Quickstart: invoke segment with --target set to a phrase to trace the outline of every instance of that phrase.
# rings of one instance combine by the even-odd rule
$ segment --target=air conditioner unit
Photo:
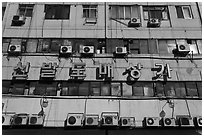
[[[131,18],[129,22],[128,23],[128,27],[140,27],[141,26],[141,22],[140,18]]]
[[[33,114],[29,115],[28,125],[29,124],[31,126],[43,126],[44,120],[44,116],[36,114]]]
[[[118,113],[116,112],[103,112],[101,118],[102,116],[102,126],[118,126],[118,120],[119,122]]]
[[[175,118],[170,118],[166,117],[161,119],[162,121],[162,126],[167,127],[175,127],[176,125]]]
[[[72,52],[72,46],[60,46],[60,54],[71,54]]]
[[[133,117],[121,117],[120,120],[120,125],[124,127],[131,127],[135,126],[135,118]]]
[[[81,46],[80,49],[80,53],[85,54],[94,54],[94,46]]]
[[[193,122],[194,120],[194,125],[197,127],[202,127],[202,117],[200,116],[196,117],[194,117]]]
[[[159,126],[159,121],[160,121],[159,117],[145,117],[144,119],[145,123],[144,123],[146,127],[155,127]]]
[[[191,117],[187,116],[178,116],[176,117],[177,121],[177,124],[181,127],[193,127],[194,126],[193,119]]]
[[[25,16],[15,15],[14,15],[12,20],[12,24],[10,25],[15,26],[21,26],[25,24],[25,21],[26,17]]]
[[[27,125],[28,119],[28,114],[16,114],[18,115],[14,115],[12,122],[12,125],[17,126],[22,126]]]
[[[177,49],[179,53],[188,54],[190,52],[190,48],[188,44],[179,44],[181,45],[177,45]]]
[[[67,118],[66,126],[68,127],[73,126],[83,126],[83,113],[68,113]]]
[[[116,47],[116,49],[115,53],[120,55],[120,54],[124,55],[122,54],[127,54],[127,48],[125,47]]]
[[[9,45],[8,49],[8,53],[14,54],[17,53],[21,53],[21,45],[16,45],[10,44],[12,45]]]
[[[2,126],[10,126],[11,125],[12,115],[8,115],[4,114],[3,116],[2,114]]]
[[[99,116],[97,115],[86,115],[85,118],[85,126],[98,126],[99,124]]]
[[[160,20],[155,18],[152,18],[148,20],[147,27],[160,27],[161,21]]]

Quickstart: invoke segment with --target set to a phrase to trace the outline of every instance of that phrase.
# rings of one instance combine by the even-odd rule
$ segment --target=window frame
[[[143,6],[143,16],[144,20],[149,20],[150,18],[150,11],[161,11],[161,19],[159,20],[168,21],[170,17],[169,16],[169,11],[168,6],[158,6],[154,5],[156,6]],[[165,11],[167,15],[167,18],[164,18],[163,15],[163,11]],[[164,8],[164,10],[160,10],[156,8]],[[151,9],[149,11],[149,8],[153,8]],[[147,17],[146,19],[145,15],[146,14]],[[146,13],[145,12],[146,12],[148,13]]]
[[[92,19],[97,19],[98,17],[98,5],[82,5],[82,16],[83,18]],[[95,17],[90,17],[91,13],[92,10],[95,10]],[[86,13],[84,15],[84,10],[88,10],[88,15],[89,17],[85,17],[87,16]],[[84,7],[84,6],[88,6],[89,7]],[[96,7],[91,7],[94,6]]]
[[[44,19],[47,20],[69,20],[70,18],[70,13],[71,5],[65,4],[67,5],[63,4],[45,4],[44,7],[44,12],[45,14]],[[61,16],[57,17],[56,17],[56,12],[54,12],[54,14],[52,13],[52,12],[58,10],[56,9],[60,9],[62,10],[57,12],[59,12]],[[65,8],[66,9],[67,9],[68,14],[67,17],[63,17],[62,13],[66,12]],[[55,16],[54,18],[47,16],[51,13],[53,14],[49,15],[52,16],[54,15]],[[52,10],[49,10],[50,9]]]
[[[18,11],[18,15],[27,17],[32,17],[33,13],[33,10],[35,5],[33,4],[19,4]],[[28,14],[27,16],[28,10],[32,10],[32,14],[28,16]],[[24,14],[22,15],[21,14],[21,10],[20,12],[21,9],[24,10]],[[21,8],[21,6],[22,6],[22,7]],[[23,7],[24,6],[26,7]]]
[[[192,10],[190,5],[184,5],[182,6],[175,6],[176,8],[177,18],[180,19],[193,19],[193,15]],[[189,18],[187,17],[184,11],[184,8],[188,8],[188,10],[190,14],[191,17]],[[179,15],[178,14],[177,7],[181,8],[183,18],[182,16],[182,18],[177,16]]]
[[[110,17],[114,19],[125,20],[129,20],[135,16],[131,15],[133,14],[133,7],[137,6],[136,5],[110,5],[111,9],[110,7],[111,13]],[[112,10],[113,7],[116,8],[116,17],[115,18],[111,17],[114,16],[112,14],[113,10],[112,12],[113,8]],[[127,6],[129,9],[130,7],[130,17],[125,17],[127,16],[126,11]],[[138,9],[138,13],[139,17],[138,17],[139,19],[141,15],[139,6],[138,5],[136,9],[137,11]],[[123,12],[123,18],[121,17],[120,12],[122,6]]]

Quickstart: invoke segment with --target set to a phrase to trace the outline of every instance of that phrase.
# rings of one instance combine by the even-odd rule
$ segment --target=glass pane
[[[36,52],[37,48],[38,40],[36,39],[28,39],[27,43],[26,52],[31,53],[32,53]]]
[[[176,6],[177,17],[180,18],[184,18],[181,6]]]
[[[51,45],[51,52],[54,53],[58,53],[59,51],[59,49],[61,45],[61,40],[57,39],[53,39],[55,40],[52,40]]]
[[[100,96],[100,82],[92,82],[91,81],[90,86],[91,95],[96,96]]]
[[[89,10],[87,9],[83,9],[83,17],[88,18],[89,16]]]
[[[167,82],[165,85],[165,95],[170,97],[174,97],[175,96],[175,92],[174,85],[176,83],[171,82]]]
[[[195,82],[186,82],[187,95],[193,97],[194,96],[198,96],[198,94],[196,84]]]
[[[91,9],[90,12],[90,17],[88,18],[96,18],[96,9]]]
[[[42,45],[42,51],[40,52],[48,53],[50,50],[50,39],[44,39]]]
[[[125,6],[125,19],[130,19],[131,17],[131,7],[129,6]]]
[[[140,40],[140,53],[143,54],[148,54],[148,44],[147,40]]]
[[[78,94],[78,85],[73,84],[69,84],[69,95],[73,95],[77,96]]]
[[[159,53],[162,54],[167,54],[168,53],[167,44],[166,40],[158,40]]]
[[[46,95],[49,96],[56,96],[57,94],[56,87],[52,86],[47,86],[46,91]]]
[[[131,17],[141,18],[140,17],[139,6],[132,6],[132,10]]]
[[[167,8],[164,8],[163,12],[162,10],[162,19],[166,19],[164,20],[168,19],[168,15]]]
[[[143,96],[144,95],[143,90],[143,83],[139,82],[136,82],[133,86],[133,96]]]
[[[202,82],[196,82],[197,84],[198,93],[200,98],[202,98]]]
[[[164,88],[163,83],[159,82],[154,83],[155,85],[155,92],[156,96],[160,97],[163,96],[164,96]]]
[[[167,40],[167,44],[168,48],[167,46],[168,50],[168,53],[172,54],[172,50],[175,49],[176,49],[176,44],[175,40]]]
[[[132,96],[132,86],[130,85],[125,84],[127,83],[123,83],[123,96]]]
[[[202,54],[202,40],[196,40],[197,45],[199,50],[199,53]]]
[[[15,84],[13,87],[12,94],[19,95],[23,95],[24,93],[25,85],[23,84]]]
[[[61,15],[61,19],[69,19],[70,10],[70,6],[66,5],[67,6],[63,6],[63,9]]]
[[[157,48],[157,44],[156,40],[148,40],[149,49],[149,53],[152,54],[157,54],[158,52]]]
[[[26,12],[25,16],[28,17],[32,17],[32,15],[33,9],[27,9]]]
[[[119,17],[120,19],[124,19],[124,6],[119,6]]]
[[[185,84],[180,82],[179,82],[175,83],[175,85],[176,97],[186,97],[186,93]]]
[[[34,90],[33,94],[36,95],[45,95],[46,91],[46,85],[41,84],[37,84]]]
[[[149,11],[145,11],[143,12],[144,14],[144,19],[148,20],[149,19],[148,15],[149,17],[148,12]]]
[[[153,85],[153,83],[149,82],[145,82],[144,85],[144,96],[146,96],[150,97],[154,96]]]
[[[19,9],[19,14],[20,16],[24,16],[25,14],[25,9]]]
[[[112,18],[116,19],[117,17],[117,12],[116,8],[117,10],[116,6],[112,6],[111,9],[111,18]]]
[[[116,96],[121,96],[121,88],[120,83],[111,83],[111,95]]]
[[[89,83],[87,82],[83,82],[83,83],[79,85],[79,96],[88,96],[89,94]]]
[[[10,41],[10,39],[3,39],[2,43],[3,41],[2,50],[3,53],[7,52]]]
[[[109,96],[110,94],[110,84],[108,84],[102,83],[101,88],[101,96]]]
[[[191,14],[190,9],[189,7],[183,7],[183,9],[184,15],[186,19],[191,19],[192,18]]]
[[[8,94],[9,92],[9,90],[11,82],[9,81],[2,81],[2,94]]]

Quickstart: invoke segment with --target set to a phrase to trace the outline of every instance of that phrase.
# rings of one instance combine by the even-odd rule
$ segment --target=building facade
[[[132,2],[128,3],[122,2],[59,2],[53,3],[45,2],[25,3],[9,2],[3,3],[2,12],[2,93],[2,115],[6,118],[13,118],[12,122],[2,123],[8,126],[27,126],[31,125],[31,117],[35,117],[41,126],[45,127],[62,127],[79,126],[84,127],[89,126],[108,127],[112,126],[121,127],[145,128],[150,126],[163,127],[169,125],[165,122],[165,118],[171,121],[169,126],[178,128],[187,127],[199,127],[202,114],[202,17],[201,3],[193,2],[165,2],[161,3],[147,2]],[[96,116],[96,124],[87,122],[89,116],[92,118]],[[76,117],[79,117],[78,122]]]

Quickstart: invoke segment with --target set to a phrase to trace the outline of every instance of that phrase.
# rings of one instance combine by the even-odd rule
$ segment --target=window
[[[2,43],[3,41],[2,50],[3,53],[7,52],[9,44],[10,44],[10,39],[4,39],[3,37]]]
[[[168,97],[174,97],[175,95],[175,83],[173,82],[167,82],[165,85],[165,95]]]
[[[97,5],[83,5],[83,17],[86,18],[97,18]]]
[[[19,15],[21,16],[32,17],[32,14],[34,5],[32,4],[20,4],[19,7]]]
[[[70,5],[45,5],[45,19],[69,19],[70,9]]]
[[[159,39],[158,42],[159,54],[172,54],[172,50],[175,49],[176,49],[176,44],[175,40],[171,40]]]
[[[164,95],[164,86],[162,82],[158,82],[154,83],[155,85],[155,93],[157,97],[165,96]]]
[[[114,96],[121,96],[121,87],[120,83],[111,83],[111,95]]]
[[[111,95],[110,92],[110,84],[106,83],[101,83],[101,96],[110,96]]]
[[[181,97],[182,98],[186,97],[186,93],[185,84],[182,82],[179,82],[175,83],[175,85],[176,97]]]
[[[193,19],[191,10],[190,6],[176,6],[177,17],[179,18],[188,19],[192,19],[192,17]]]
[[[50,44],[51,40],[49,39],[39,39],[38,45],[37,52],[39,52],[43,53],[41,52],[45,53],[49,53],[50,51]]]
[[[35,84],[35,88],[33,92],[34,95],[41,95],[52,96],[56,96],[57,93],[56,88],[57,87],[56,82],[52,82],[54,83],[45,83],[47,84],[41,83],[37,83]]]
[[[62,40],[58,39],[53,39],[51,42],[51,49],[50,49],[52,53],[58,53],[62,42]]]
[[[11,82],[9,81],[2,81],[2,94],[9,94],[9,90]]]
[[[90,89],[91,95],[96,96],[100,96],[100,82],[90,82]]]
[[[123,83],[122,87],[123,85],[123,96],[132,96],[132,86],[127,84],[128,83]]]
[[[79,96],[88,96],[89,94],[89,82],[84,82],[80,84],[79,87]]]
[[[199,98],[202,98],[202,82],[196,82],[197,87],[199,96]]]
[[[198,46],[199,54],[202,54],[202,40],[196,40],[197,46]]]
[[[27,42],[26,48],[26,52],[31,53],[35,53],[37,49],[38,40],[36,39],[28,39]]]
[[[153,6],[155,7],[151,6],[144,6],[143,9],[144,19],[147,20],[152,18],[156,18],[162,20],[168,20],[168,8],[163,6]]]
[[[143,96],[144,95],[143,90],[143,84],[139,82],[136,82],[133,86],[133,96]]]
[[[197,87],[195,82],[186,82],[186,84],[187,96],[192,96],[190,97],[198,96]]]
[[[139,6],[123,5],[125,6],[111,6],[111,18],[116,19],[129,19],[133,17],[140,18]]]
[[[187,42],[189,45],[191,53],[196,54],[198,54],[199,53],[198,48],[196,42],[196,40],[194,40],[188,39]]]

